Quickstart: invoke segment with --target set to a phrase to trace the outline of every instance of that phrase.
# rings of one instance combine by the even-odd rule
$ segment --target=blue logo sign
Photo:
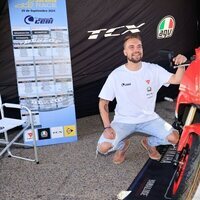
[[[52,24],[53,22],[53,18],[37,18],[30,15],[29,15],[24,18],[24,22],[27,24]]]

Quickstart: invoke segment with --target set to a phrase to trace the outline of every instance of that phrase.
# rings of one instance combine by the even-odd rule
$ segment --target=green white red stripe
[[[164,19],[161,23],[159,28],[162,30],[163,29],[170,29],[174,27],[174,20],[170,17],[168,17]]]

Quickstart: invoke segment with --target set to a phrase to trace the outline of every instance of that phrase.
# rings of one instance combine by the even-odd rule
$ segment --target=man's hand
[[[187,59],[184,55],[178,54],[177,56],[173,58],[173,61],[175,65],[179,65],[184,63],[188,60]]]
[[[116,134],[113,128],[109,127],[110,128],[106,128],[103,133],[104,137],[108,139],[114,139],[116,135]]]
[[[174,84],[180,84],[184,73],[185,71],[185,67],[178,67],[178,68],[175,74],[172,75],[167,83]],[[173,60],[175,64],[176,65],[180,65],[186,62],[187,60],[188,59],[184,56],[180,54],[177,55],[177,56],[173,58]]]

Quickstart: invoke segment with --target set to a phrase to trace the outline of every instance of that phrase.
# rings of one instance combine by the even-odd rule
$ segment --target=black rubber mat
[[[147,161],[142,169],[136,177],[130,186],[127,191],[131,191],[129,195],[124,199],[127,200],[162,200],[171,199],[171,190],[170,188],[172,180],[176,170],[176,168],[173,164],[172,161],[175,155],[176,151],[176,149],[172,146],[163,146],[159,148],[159,152],[163,155],[159,162],[151,159]]]

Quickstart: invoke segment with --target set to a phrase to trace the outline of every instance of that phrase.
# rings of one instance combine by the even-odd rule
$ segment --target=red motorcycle
[[[175,112],[175,121],[172,126],[179,131],[180,139],[176,147],[170,149],[170,158],[173,156],[172,160],[167,160],[169,161],[167,165],[161,164],[159,162],[148,160],[145,166],[131,184],[127,191],[121,191],[117,196],[118,199],[130,200],[135,199],[148,199],[155,200],[153,199],[164,200],[192,200],[196,190],[200,182],[200,112],[200,48],[195,50],[196,52],[195,59],[189,64],[184,64],[177,67],[188,66],[185,72],[180,85],[177,100]],[[156,192],[154,193],[155,188],[159,188],[158,186],[160,179],[157,179],[158,174],[161,175],[162,173],[156,174],[157,170],[153,170],[150,175],[146,174],[148,167],[163,170],[163,173],[167,172],[167,166],[169,169],[168,177],[167,178],[167,182],[164,181],[162,190],[160,187],[160,193]],[[161,53],[162,57],[167,55],[171,67],[173,64],[172,60],[173,56],[173,52],[166,50],[162,50]],[[158,181],[157,185],[151,185],[149,181],[154,181]],[[167,153],[167,146],[164,152],[163,150],[163,158]],[[143,193],[144,188],[146,188],[145,192],[149,193]],[[161,195],[159,199],[157,195]]]
[[[200,182],[200,119],[200,48],[196,48],[194,53],[196,53],[195,58],[187,68],[184,75],[179,88],[180,91],[177,100],[175,114],[175,119],[174,126],[180,133],[180,139],[177,148],[177,152],[174,161],[174,165],[176,165],[176,170],[173,181],[172,190],[173,198],[176,199],[191,200]]]

